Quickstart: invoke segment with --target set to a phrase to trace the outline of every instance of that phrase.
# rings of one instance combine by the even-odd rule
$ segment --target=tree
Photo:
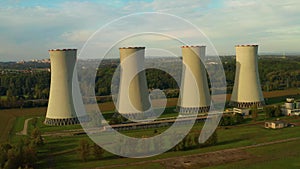
[[[270,118],[274,116],[274,108],[269,106],[265,106],[267,107],[263,107],[265,108],[263,109],[265,113],[265,117],[268,118]]]
[[[8,155],[7,154],[10,149],[12,149],[12,146],[9,144],[2,144],[0,147],[0,168],[4,168],[4,166],[8,159]]]
[[[41,133],[38,128],[35,128],[31,133],[32,143],[35,145],[40,145],[44,144],[43,139],[41,135]]]
[[[49,97],[50,89],[48,88],[46,88],[42,90],[41,95],[42,100],[43,99],[47,99]]]
[[[235,114],[234,114],[232,118],[233,118],[234,125],[235,124],[241,124],[242,123],[244,119],[242,114],[238,113],[237,113]]]
[[[19,160],[18,159],[18,153],[15,151],[17,150],[11,149],[9,151],[8,149],[7,156],[7,160],[4,166],[4,169],[15,169],[20,167],[21,165]]]
[[[183,149],[184,147],[183,142],[181,141],[172,149],[175,151],[179,151]]]
[[[35,128],[37,127],[38,118],[33,118],[31,121],[32,126]]]
[[[194,135],[192,134],[188,134],[184,139],[184,149],[186,150],[191,148],[195,145],[194,141],[194,137],[193,139]]]
[[[279,105],[277,105],[275,109],[274,115],[276,116],[274,117],[280,117],[282,114],[281,110],[281,106]]]
[[[204,146],[211,146],[217,144],[218,140],[217,132],[215,130],[210,137],[205,141]]]
[[[85,162],[85,160],[86,162],[90,153],[90,146],[87,140],[86,139],[82,139],[79,141],[78,154],[81,160]]]
[[[258,111],[257,106],[253,105],[255,106],[252,106],[250,112],[251,110],[251,116],[253,121],[256,121],[258,117]]]
[[[0,168],[8,169],[25,168],[34,168],[37,160],[37,153],[35,147],[30,144],[30,140],[26,139],[21,139],[17,144],[12,146],[9,144],[5,144],[1,146],[0,151]]]
[[[13,101],[13,93],[11,89],[8,89],[6,92],[7,101],[9,102]]]
[[[109,122],[109,124],[112,124],[110,125],[115,124],[120,124],[127,121],[127,119],[119,113],[117,112],[116,111]]]
[[[23,165],[25,165],[25,168],[29,168],[34,165],[37,160],[37,152],[34,146],[30,145],[27,146],[23,148],[25,149],[23,151],[25,155],[24,154]]]
[[[42,95],[42,88],[41,90],[40,84],[36,84],[34,88],[35,95],[36,99],[41,99]]]
[[[233,121],[231,116],[227,115],[223,115],[220,122],[220,126],[228,126],[233,124]]]
[[[95,142],[93,145],[93,154],[95,158],[99,160],[102,159],[103,156],[105,151],[102,147],[98,146]]]

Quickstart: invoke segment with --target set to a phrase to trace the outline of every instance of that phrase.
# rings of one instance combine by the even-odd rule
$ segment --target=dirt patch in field
[[[200,168],[217,165],[248,159],[253,157],[254,156],[242,150],[223,150],[225,151],[220,151],[208,153],[200,154],[172,159],[165,160],[159,163],[162,165],[167,169],[173,169],[194,168]]]

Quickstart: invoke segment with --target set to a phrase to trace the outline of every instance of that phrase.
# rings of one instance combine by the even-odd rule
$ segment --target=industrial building
[[[116,107],[118,112],[128,118],[137,120],[140,119],[144,119],[148,117],[146,116],[151,116],[151,112],[148,110],[151,108],[151,104],[149,100],[149,96],[146,78],[145,71],[144,72],[145,47],[125,47],[119,48],[120,56],[120,66],[121,66],[119,91],[117,103]]]
[[[77,49],[53,49],[49,51],[51,63],[51,77],[50,92],[47,111],[46,116],[44,123],[47,125],[67,125],[78,124],[79,120],[76,114],[73,101],[72,88],[73,72],[75,67],[76,61],[76,55]],[[79,87],[78,90],[79,93]],[[79,117],[82,118],[84,117]]]
[[[291,116],[295,115],[299,116],[300,114],[300,101],[295,101],[294,98],[286,98],[286,101],[282,107],[282,109],[281,109],[284,115]]]
[[[183,73],[181,84],[181,90],[177,107],[177,110],[184,114],[197,113],[204,113],[209,111],[210,107],[211,98],[208,85],[207,77],[204,64],[202,63],[201,58],[204,60],[205,58],[205,54],[206,46],[181,46],[182,51]]]
[[[231,105],[238,108],[248,108],[254,106],[260,107],[265,104],[260,83],[258,68],[258,45],[235,45],[236,53],[236,68],[234,85],[232,94],[231,99]]]

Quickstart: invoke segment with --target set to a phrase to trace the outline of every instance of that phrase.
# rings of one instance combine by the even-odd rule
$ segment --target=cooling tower
[[[48,105],[46,117],[44,123],[48,125],[67,125],[78,124],[79,122],[78,118],[77,118],[73,102],[72,93],[72,84],[73,72],[76,62],[76,55],[77,49],[55,49],[49,50],[51,65],[51,79],[49,100]]]
[[[201,113],[208,112],[210,108],[210,103],[211,99],[208,84],[207,77],[204,64],[201,61],[200,57],[203,58],[205,57],[205,52],[206,46],[182,46],[183,71],[183,74],[181,82],[181,86],[180,97],[177,108],[180,112],[185,114],[194,113]]]
[[[234,48],[236,48],[236,69],[234,86],[231,98],[231,104],[239,108],[248,108],[252,106],[255,106],[259,107],[264,105],[264,99],[262,93],[259,77],[258,66],[258,58],[257,53],[258,49],[258,45],[238,45]]]
[[[125,115],[125,117],[132,119],[141,119],[145,118],[145,114],[150,107],[151,107],[149,99],[149,95],[148,90],[144,68],[144,59],[145,47],[125,47],[119,48],[120,54],[120,66],[121,64],[120,79],[119,92],[117,104],[117,109],[119,113]]]

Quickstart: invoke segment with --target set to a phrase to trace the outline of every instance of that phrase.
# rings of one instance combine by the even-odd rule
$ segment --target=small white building
[[[282,121],[275,121],[271,122],[265,122],[265,128],[277,129],[284,128],[288,126],[288,124]]]

